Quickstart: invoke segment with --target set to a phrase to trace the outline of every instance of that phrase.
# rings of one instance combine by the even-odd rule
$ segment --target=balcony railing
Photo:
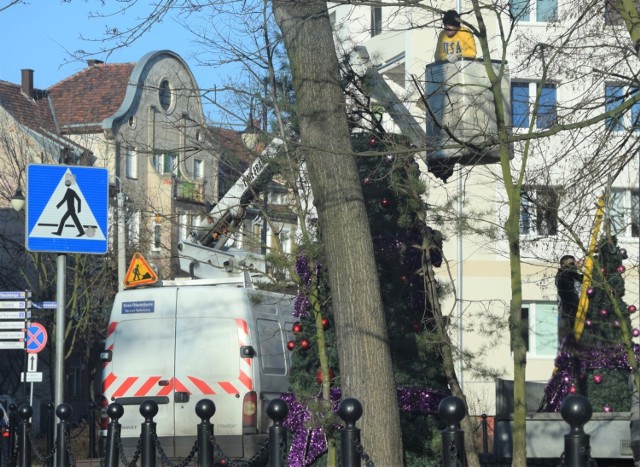
[[[186,181],[184,180],[174,179],[174,198],[179,200],[197,202],[204,202],[204,184],[195,182]]]

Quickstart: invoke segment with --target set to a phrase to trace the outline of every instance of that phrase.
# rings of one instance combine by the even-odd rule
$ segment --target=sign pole
[[[66,299],[65,295],[66,275],[66,254],[59,254],[57,257],[57,271],[56,300],[57,304],[56,313],[55,350],[55,362],[54,409],[63,403],[64,393],[64,345],[66,324],[65,313],[65,307]]]

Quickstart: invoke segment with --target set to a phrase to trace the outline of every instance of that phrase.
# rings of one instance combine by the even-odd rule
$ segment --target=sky
[[[101,38],[107,26],[123,27],[134,22],[137,16],[147,11],[151,2],[141,1],[138,10],[108,18],[88,18],[91,11],[114,11],[122,2],[107,0],[105,8],[100,0],[72,0],[66,3],[59,0],[27,0],[30,4],[18,4],[0,12],[0,36],[1,42],[0,80],[20,84],[22,69],[34,69],[34,86],[39,89],[45,89],[86,67],[86,62],[73,59],[72,53],[78,50],[99,51],[103,44],[86,41],[80,37]],[[168,49],[177,53],[187,62],[200,88],[212,88],[223,83],[221,71],[211,67],[198,66],[192,58],[194,47],[193,36],[180,25],[175,18],[166,18],[161,23],[156,25],[132,45],[126,48],[117,50],[109,56],[103,53],[92,57],[110,63],[136,62],[149,51]],[[216,117],[214,107],[205,107],[205,112]],[[8,0],[0,0],[0,9],[7,4]]]

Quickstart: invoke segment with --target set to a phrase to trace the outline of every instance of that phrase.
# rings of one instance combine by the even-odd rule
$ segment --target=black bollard
[[[31,425],[29,421],[33,413],[33,410],[31,406],[27,404],[22,404],[18,409],[18,415],[20,419],[19,426],[19,436],[18,441],[19,445],[18,464],[21,467],[31,467],[32,458],[31,457],[32,450],[30,433]]]
[[[46,444],[48,453],[52,452],[54,446],[55,440],[55,428],[54,407],[55,407],[53,402],[48,402],[46,406],[46,410],[47,416],[45,428],[46,430]],[[50,456],[47,462],[47,467],[54,467],[55,461],[54,456]]]
[[[198,456],[197,467],[207,467],[213,465],[213,446],[209,439],[213,436],[213,427],[209,420],[215,415],[216,408],[214,402],[208,399],[204,399],[197,402],[195,409],[197,415],[201,420],[201,422],[197,428]]]
[[[141,452],[141,467],[156,467],[156,449],[154,440],[154,436],[156,428],[156,424],[153,420],[153,418],[158,412],[158,406],[156,402],[149,400],[145,400],[140,406],[139,412],[145,419],[141,427],[141,439],[142,443]]]
[[[488,446],[488,431],[487,414],[482,413],[484,414],[481,415],[482,421],[482,425],[483,447],[483,453],[487,455],[489,451]]]
[[[283,422],[287,416],[289,411],[287,403],[281,399],[275,399],[270,401],[267,407],[267,415],[273,420],[273,424],[269,429],[269,467],[284,467],[285,465],[282,453],[282,446],[286,445],[287,428],[283,426]]]
[[[94,401],[90,401],[88,409],[89,409],[88,416],[89,431],[89,435],[88,458],[96,458],[96,408],[97,406]]]
[[[8,451],[9,467],[15,467],[17,459],[14,457],[16,442],[17,430],[18,424],[17,409],[17,405],[12,402],[9,406],[9,424],[10,428],[9,435]]]
[[[56,467],[68,467],[70,463],[69,449],[72,447],[68,444],[69,436],[69,428],[68,421],[73,412],[72,407],[66,403],[61,403],[56,409],[56,414],[60,421],[57,425],[56,440]]]
[[[341,455],[342,467],[360,467],[361,463],[361,457],[357,447],[360,445],[360,429],[356,428],[356,423],[363,413],[363,408],[359,401],[353,398],[346,398],[339,403],[338,412],[339,417],[345,422],[345,426],[341,430]]]
[[[567,396],[563,401],[560,410],[563,418],[570,426],[570,432],[564,436],[565,442],[565,467],[583,467],[587,466],[590,460],[590,436],[584,432],[583,427],[591,418],[592,414],[592,407],[588,399],[584,396],[577,394]]]
[[[118,467],[119,460],[118,453],[119,453],[118,446],[120,435],[121,427],[118,420],[121,418],[124,413],[124,409],[122,405],[118,403],[111,403],[107,409],[107,413],[111,420],[108,426],[104,467]]]
[[[440,419],[444,422],[446,426],[442,433],[442,467],[467,467],[466,456],[464,448],[464,434],[460,427],[459,423],[464,417],[466,413],[466,408],[464,402],[459,398],[452,396],[448,396],[441,401],[438,408],[438,412]]]

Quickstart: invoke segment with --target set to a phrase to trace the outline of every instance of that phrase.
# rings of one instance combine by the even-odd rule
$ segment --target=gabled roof
[[[30,128],[37,131],[41,129],[52,131],[56,129],[54,117],[51,111],[47,97],[47,92],[40,90],[34,90],[34,97],[29,97],[22,92],[20,85],[15,84],[4,81],[0,81],[0,106],[13,116],[17,122]]]
[[[124,99],[135,63],[124,63],[110,64],[96,63],[64,80],[52,86],[48,91],[60,130],[64,133],[88,131],[100,131],[102,121],[111,116],[119,109]]]

